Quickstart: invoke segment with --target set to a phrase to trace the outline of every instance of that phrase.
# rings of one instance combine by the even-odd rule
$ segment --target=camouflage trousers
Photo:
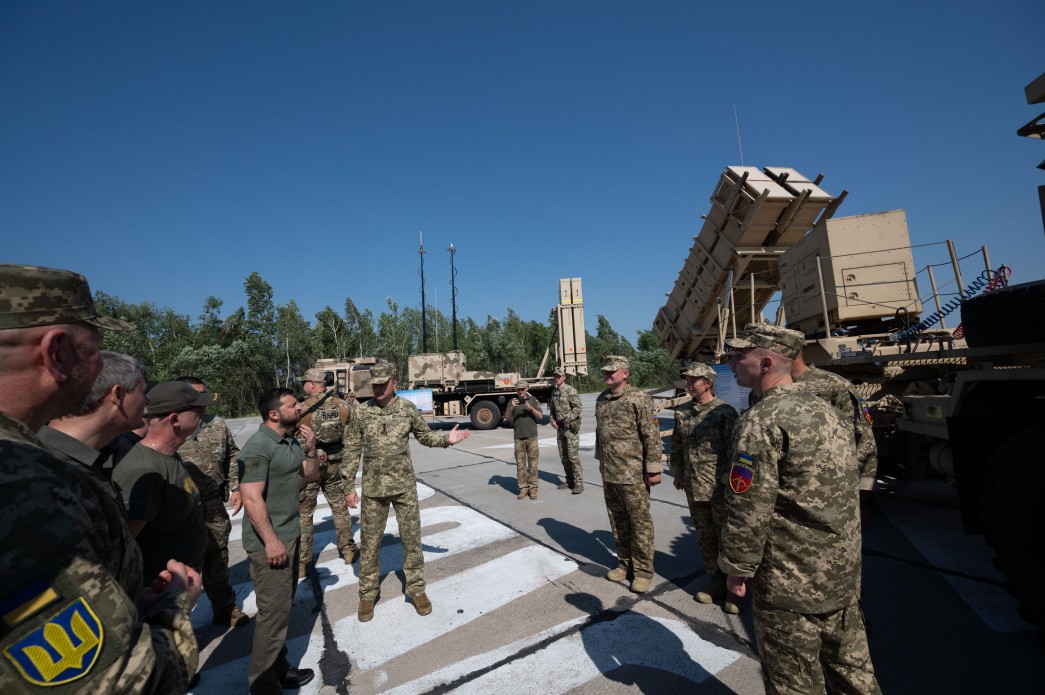
[[[228,544],[231,528],[231,522],[222,496],[209,496],[202,499],[204,521],[208,534],[207,544],[204,553],[201,571],[203,587],[212,604],[213,611],[217,613],[230,610],[235,604],[235,592],[229,581],[229,561]]]
[[[301,532],[300,541],[300,561],[304,564],[312,563],[313,556],[313,514],[317,506],[318,495],[321,489],[329,505],[335,529],[337,546],[343,554],[354,553],[356,546],[352,530],[352,520],[346,501],[346,495],[340,473],[340,460],[328,460],[327,465],[321,465],[319,480],[306,484],[299,494],[299,508]]]
[[[875,678],[868,647],[864,617],[856,598],[846,607],[824,614],[802,614],[762,605],[757,599],[753,601],[754,622],[764,681],[767,695],[822,694],[826,692],[825,681],[830,684],[831,692],[857,695],[880,694],[881,690]]]
[[[380,556],[381,544],[387,523],[389,506],[394,508],[399,529],[403,555],[403,567],[406,583],[406,595],[413,597],[425,591],[424,564],[421,543],[419,507],[416,487],[411,487],[408,491],[388,497],[362,496],[360,517],[361,529],[360,535],[359,594],[360,600],[376,600],[380,584]]]
[[[650,510],[649,490],[642,484],[620,484],[604,482],[604,497],[620,566],[628,570],[633,578],[652,579],[654,571],[653,565],[654,551],[654,530]]]
[[[514,440],[514,450],[517,469],[517,481],[520,492],[531,492],[536,493],[538,488],[538,437],[533,437]]]
[[[705,571],[711,581],[724,580],[725,576],[718,566],[718,558],[720,550],[720,538],[723,506],[724,500],[722,493],[717,490],[711,501],[696,499],[690,489],[686,487],[687,500],[697,536]]]
[[[577,483],[583,484],[583,471],[579,456],[579,434],[574,433],[567,427],[560,427],[557,431],[557,441],[559,456],[562,463],[567,484],[572,487]]]

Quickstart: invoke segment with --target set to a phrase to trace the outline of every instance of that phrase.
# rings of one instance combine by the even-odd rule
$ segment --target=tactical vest
[[[312,415],[310,425],[315,435],[315,439],[320,446],[341,446],[343,439],[344,427],[339,406],[336,402],[326,402],[316,409]]]

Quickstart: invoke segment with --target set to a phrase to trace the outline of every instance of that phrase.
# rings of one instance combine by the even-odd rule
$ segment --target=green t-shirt
[[[512,419],[512,423],[514,430],[514,439],[522,439],[536,437],[538,433],[537,426],[537,422],[533,413],[522,403],[511,409]],[[540,408],[539,402],[532,394],[527,394],[526,401],[536,409]]]
[[[240,476],[240,484],[266,482],[263,498],[266,502],[269,517],[277,537],[285,543],[300,536],[299,495],[301,482],[300,471],[305,455],[299,443],[292,437],[287,436],[281,437],[271,428],[263,424],[241,450],[237,460]],[[248,552],[263,550],[264,544],[251,524],[244,524],[242,538],[244,550]]]
[[[129,521],[146,521],[137,541],[143,554],[145,582],[150,582],[158,572],[166,568],[167,561],[171,558],[200,569],[207,542],[208,534],[203,522],[199,491],[178,457],[165,455],[138,442],[113,470],[112,483],[121,494],[126,506]]]

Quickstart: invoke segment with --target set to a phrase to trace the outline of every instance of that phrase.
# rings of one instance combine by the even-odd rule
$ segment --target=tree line
[[[254,414],[256,399],[265,389],[278,386],[288,387],[320,358],[344,359],[371,356],[394,362],[405,376],[408,356],[422,352],[421,309],[401,306],[389,296],[383,311],[377,316],[371,308],[360,309],[347,297],[340,313],[328,305],[315,315],[314,324],[305,319],[295,301],[275,305],[271,285],[253,271],[244,281],[245,305],[225,313],[223,300],[210,295],[196,319],[144,300],[136,305],[100,291],[94,296],[99,313],[131,321],[138,327],[133,333],[103,331],[102,348],[127,353],[142,362],[148,381],[164,381],[188,374],[202,379],[221,398],[213,410],[228,417]],[[523,321],[510,307],[502,320],[488,315],[482,324],[471,318],[458,319],[458,348],[466,354],[468,369],[518,373],[535,377],[546,348],[552,347],[545,375],[554,367],[555,311],[551,312],[547,322]],[[616,332],[603,315],[597,315],[594,335],[586,330],[589,375],[568,379],[582,392],[597,392],[604,387],[598,370],[606,354],[622,354],[631,360],[631,383],[642,388],[669,384],[678,378],[678,366],[658,343],[652,331],[641,331],[636,346]],[[453,348],[451,319],[431,306],[425,310],[429,352],[444,352]]]

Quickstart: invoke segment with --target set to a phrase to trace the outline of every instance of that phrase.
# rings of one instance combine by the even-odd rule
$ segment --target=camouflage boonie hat
[[[385,384],[391,379],[397,376],[396,370],[393,364],[385,362],[371,366],[370,371],[371,376],[370,383],[376,385]]]
[[[682,370],[682,376],[689,377],[700,377],[708,379],[710,381],[714,381],[717,376],[717,374],[713,368],[706,364],[698,361],[692,361]]]
[[[95,308],[86,278],[71,271],[35,266],[0,264],[0,329],[21,328],[78,322],[82,321],[104,329],[124,331],[136,330],[134,324],[114,318],[100,316]]]
[[[201,392],[196,391],[191,385],[180,381],[170,381],[159,383],[147,392],[148,402],[145,411],[146,417],[156,417],[197,407],[204,407],[214,404],[218,398],[217,394],[205,391]]]
[[[762,323],[756,324],[747,324],[741,336],[725,341],[728,346],[734,348],[740,348],[761,347],[793,360],[802,350],[806,337],[800,332],[785,328]]]
[[[323,369],[314,368],[306,371],[305,375],[296,379],[296,381],[301,382],[311,381],[319,383],[326,384],[326,373]]]
[[[565,376],[566,372],[564,368],[562,367],[558,367],[553,370],[553,375],[557,377],[560,376]]]
[[[599,371],[608,372],[614,372],[621,369],[630,370],[629,362],[626,357],[618,355],[607,355],[605,358],[605,362]]]

